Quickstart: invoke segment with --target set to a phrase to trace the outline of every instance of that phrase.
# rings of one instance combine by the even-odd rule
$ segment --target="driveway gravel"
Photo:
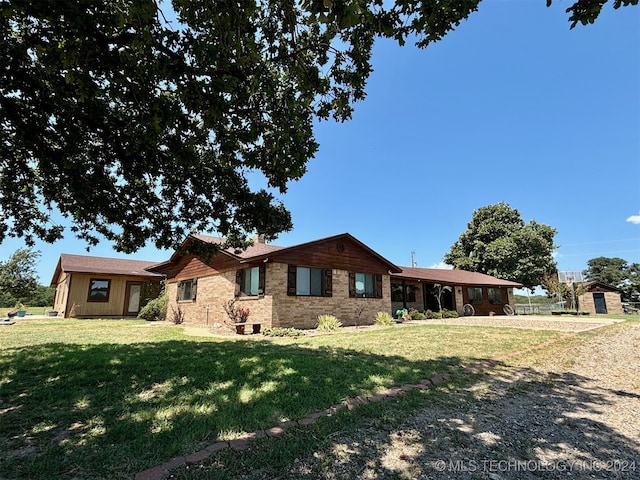
[[[296,460],[280,479],[441,479],[458,478],[481,479],[588,479],[601,478],[640,479],[640,325],[636,322],[586,335],[572,342],[570,347],[552,347],[546,355],[510,359],[508,363],[488,370],[467,388],[449,392],[447,401],[423,409],[400,425],[385,426],[383,422],[372,422],[351,434],[337,434],[330,448]],[[577,321],[573,327],[579,330],[588,325],[589,321]],[[535,363],[526,366],[527,358],[536,358]]]

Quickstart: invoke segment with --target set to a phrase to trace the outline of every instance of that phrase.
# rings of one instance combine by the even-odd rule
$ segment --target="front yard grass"
[[[185,336],[180,327],[127,320],[77,320],[50,319],[21,321],[0,331],[0,478],[30,479],[59,478],[131,478],[137,472],[162,463],[175,456],[194,452],[220,439],[232,439],[245,432],[272,427],[285,420],[301,418],[351,397],[375,392],[389,386],[418,382],[435,374],[456,371],[460,366],[527,348],[558,337],[559,332],[437,325],[425,325],[294,339],[269,339],[261,337],[223,339]]]

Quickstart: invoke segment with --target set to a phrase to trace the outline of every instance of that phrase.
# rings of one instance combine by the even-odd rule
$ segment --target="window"
[[[301,295],[314,296],[322,296],[322,270],[317,268],[297,267],[296,278],[296,295],[303,296]]]
[[[264,289],[265,267],[264,266],[251,267],[236,271],[236,282],[240,287],[240,294],[243,296],[256,296],[264,294]]]
[[[483,304],[482,288],[476,287],[470,287],[472,288],[468,288],[468,291],[469,303],[474,304]]]
[[[349,272],[349,297],[368,298],[382,298],[382,275],[377,275],[365,273],[357,273]]]
[[[177,297],[177,301],[181,302],[192,301],[196,301],[197,279],[190,279],[182,281],[178,284]]]
[[[392,302],[403,302],[403,284],[391,284]],[[420,287],[413,285],[405,285],[404,287],[406,298],[406,302],[416,302],[416,293]]]
[[[109,302],[110,284],[110,280],[106,279],[90,279],[88,297],[87,302]]]
[[[328,297],[332,296],[332,270],[299,266],[293,265],[289,265],[288,270],[288,278],[287,293],[291,296],[323,296]]]
[[[491,304],[502,304],[503,302],[501,289],[497,288],[489,288],[488,291],[488,297]]]

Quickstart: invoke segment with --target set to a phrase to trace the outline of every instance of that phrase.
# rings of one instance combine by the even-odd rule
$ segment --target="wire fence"
[[[531,304],[515,303],[515,310],[516,314],[525,315],[532,315],[539,314],[541,315],[550,314],[555,311],[560,311],[565,310],[566,306],[562,303],[546,304]],[[640,302],[624,302],[622,305],[625,314],[640,314]]]
[[[529,304],[515,303],[515,310],[516,314],[524,315],[537,314],[549,314],[554,311],[562,310],[564,307],[559,304]]]

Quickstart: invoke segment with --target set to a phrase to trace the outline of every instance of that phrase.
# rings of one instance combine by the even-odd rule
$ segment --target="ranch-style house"
[[[503,314],[505,305],[513,307],[513,288],[522,287],[519,283],[498,279],[488,275],[464,271],[401,267],[394,264],[348,233],[345,233],[288,247],[280,247],[266,243],[258,237],[245,251],[219,250],[206,261],[189,251],[201,244],[221,245],[224,240],[218,237],[194,234],[188,236],[180,248],[165,262],[148,265],[143,269],[151,282],[164,277],[169,299],[169,312],[181,310],[187,323],[209,325],[228,322],[225,305],[231,300],[250,311],[249,322],[260,322],[264,328],[277,327],[314,328],[319,315],[333,314],[346,326],[372,324],[378,311],[393,313],[402,308],[424,311],[455,310],[462,316],[466,304],[473,305],[476,315]],[[84,272],[89,278],[76,284],[79,291],[74,298],[92,297],[91,279],[98,280],[102,278],[98,273]],[[86,301],[81,316],[93,315],[90,304]],[[121,298],[120,311],[126,311],[126,290]],[[70,292],[75,290],[71,281]]]

